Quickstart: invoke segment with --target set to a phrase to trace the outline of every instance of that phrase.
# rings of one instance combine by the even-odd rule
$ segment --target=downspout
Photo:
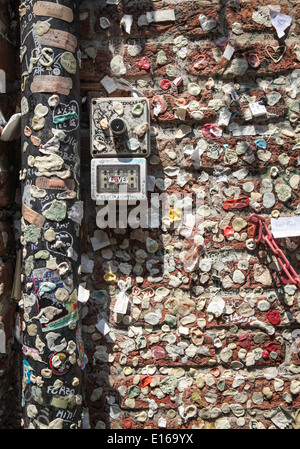
[[[22,156],[20,176],[22,200],[21,239],[22,250],[21,277],[21,304],[23,308],[23,367],[22,400],[24,428],[53,428],[64,429],[81,427],[82,403],[82,371],[84,367],[78,296],[80,279],[81,220],[83,213],[83,204],[80,200],[80,125],[79,30],[79,0],[67,0],[47,1],[26,0],[19,6],[20,24],[21,99],[21,150]]]

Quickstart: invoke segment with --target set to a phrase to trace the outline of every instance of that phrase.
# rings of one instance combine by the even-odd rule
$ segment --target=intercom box
[[[90,121],[91,136],[90,153],[93,158],[124,157],[148,157],[150,153],[150,114],[149,99],[142,97],[109,97],[107,98],[96,98],[91,100]]]
[[[146,158],[96,158],[91,160],[91,196],[94,201],[121,200],[142,200],[147,198],[147,185],[146,180],[147,176],[146,163]]]

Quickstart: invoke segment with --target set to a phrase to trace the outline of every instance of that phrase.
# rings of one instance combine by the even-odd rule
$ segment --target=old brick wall
[[[269,225],[271,217],[299,216],[299,89],[300,57],[299,32],[300,8],[296,1],[274,0],[264,1],[198,1],[86,0],[81,2],[81,86],[83,102],[82,125],[82,198],[85,204],[85,214],[82,226],[82,280],[91,294],[83,309],[83,330],[87,360],[85,372],[85,396],[86,426],[93,428],[242,428],[281,428],[298,426],[300,375],[297,336],[300,331],[299,293],[293,284],[282,285],[280,268],[273,254],[263,243],[253,244],[253,226],[246,221],[253,212],[263,215]],[[117,90],[108,95],[101,82],[105,76],[123,78],[151,101],[151,154],[148,161],[148,175],[155,178],[154,192],[187,195],[193,197],[194,215],[205,218],[199,229],[189,232],[182,226],[136,229],[104,229],[110,241],[108,247],[94,251],[91,238],[97,237],[96,206],[90,198],[90,151],[89,108],[92,97],[127,96],[131,93]],[[131,278],[132,287],[129,291],[131,308],[125,317],[114,317],[113,308],[119,291],[118,284],[105,282],[104,274],[113,271],[117,280]],[[279,239],[278,244],[299,273],[299,237]],[[291,17],[292,23],[280,39],[270,19],[269,7]],[[196,265],[188,272],[185,261],[196,231],[203,233],[204,252],[194,252]],[[250,203],[242,208],[225,209],[224,203],[241,197],[247,197]],[[110,332],[104,336],[95,326],[102,318],[109,322]],[[225,65],[222,56],[228,43],[235,49],[231,60]],[[259,103],[267,109],[265,115],[255,115],[248,105]],[[132,17],[132,27],[126,31],[121,19],[127,15]],[[211,134],[209,124],[219,125],[220,134]],[[148,70],[138,67],[143,57],[150,63]],[[155,21],[146,23],[147,13],[155,11]],[[164,78],[171,82],[165,91],[160,84]],[[183,81],[178,86],[174,81],[180,75]],[[155,107],[158,103],[163,106],[159,113]],[[167,10],[170,19],[163,21]]]

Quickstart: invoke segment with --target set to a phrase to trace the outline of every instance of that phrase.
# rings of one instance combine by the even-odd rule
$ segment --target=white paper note
[[[88,300],[90,295],[90,291],[85,288],[82,284],[80,284],[78,290],[78,301],[82,303],[86,303]]]
[[[152,176],[148,175],[147,178],[147,191],[152,192],[154,192],[155,184],[156,179],[155,176]]]
[[[96,251],[110,245],[110,241],[109,238],[105,232],[101,230],[96,230],[94,233],[94,235],[90,240],[94,251]]]
[[[123,25],[126,32],[126,33],[130,34],[131,28],[133,21],[133,16],[131,15],[124,15],[121,20],[120,24]]]
[[[127,309],[128,305],[129,297],[126,293],[126,292],[131,286],[131,279],[132,278],[128,277],[125,282],[121,279],[118,283],[119,290],[120,290],[117,296],[117,300],[114,307],[114,312],[117,313],[122,314],[126,314]]]
[[[232,57],[235,51],[235,50],[232,46],[228,44],[225,49],[224,54],[223,52],[223,57],[227,59],[228,60],[230,60]]]
[[[0,353],[6,353],[6,337],[5,332],[2,328],[0,331]]]
[[[6,93],[6,75],[4,70],[0,69],[0,93]]]
[[[106,320],[102,318],[98,322],[95,326],[99,331],[101,333],[105,336],[105,335],[109,333],[111,329],[110,328],[109,324]]]
[[[286,15],[274,10],[270,9],[270,11],[269,11],[272,24],[275,28],[277,32],[278,37],[280,38],[284,36],[285,34],[285,29],[289,27],[292,21],[292,19],[290,16]]]
[[[280,217],[276,219],[272,218],[271,219],[271,228],[274,238],[279,238],[299,236],[300,234],[300,216],[294,216],[292,217]]]
[[[125,315],[127,310],[128,304],[128,299],[129,299],[127,295],[120,295],[114,307],[114,312],[116,313]]]
[[[105,77],[100,80],[102,81],[100,81],[103,86],[109,94],[113,92],[117,89],[117,85],[114,80],[115,79],[108,77],[110,76],[105,76]]]
[[[154,22],[160,22],[171,21],[175,21],[175,10],[173,9],[170,9],[166,10],[162,10],[147,12],[146,15],[147,19],[149,23]]]
[[[267,110],[266,110],[265,106],[258,103],[251,103],[250,102],[249,107],[253,116],[257,117],[258,116],[265,115],[267,114]]]

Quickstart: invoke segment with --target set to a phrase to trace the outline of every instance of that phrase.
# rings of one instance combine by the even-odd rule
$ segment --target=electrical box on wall
[[[91,196],[95,201],[116,200],[139,200],[146,199],[147,190],[146,185],[146,158],[150,153],[150,110],[148,98],[139,97],[109,97],[92,99],[90,117],[91,143],[90,150],[92,158],[91,165]]]
[[[98,158],[91,161],[91,193],[92,199],[96,201],[107,200],[141,200],[146,199],[146,158]]]
[[[137,97],[109,97],[107,98],[97,98],[92,100],[90,118],[91,140],[90,152],[93,158],[97,157],[118,157],[148,157],[150,153],[150,113],[149,102],[147,98]]]

